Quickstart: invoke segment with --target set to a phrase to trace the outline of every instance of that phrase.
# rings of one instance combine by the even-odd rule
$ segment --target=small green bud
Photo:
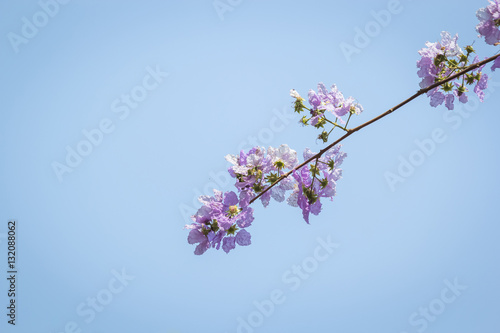
[[[234,225],[233,225],[226,231],[227,233],[227,235],[234,235],[238,229],[235,223]]]
[[[308,188],[304,186],[303,187],[303,192],[306,197],[308,200],[309,204],[313,204],[317,201],[318,197],[316,193],[315,193],[313,189]]]
[[[214,219],[212,225],[211,224],[211,229],[213,232],[217,232],[219,230],[219,226],[217,220]]]
[[[317,128],[323,128],[326,123],[326,121],[324,117],[323,117],[319,119],[316,125],[313,125]]]
[[[314,177],[318,175],[319,175],[320,172],[316,165],[312,164],[310,166],[310,171],[313,176]]]
[[[296,99],[296,101],[294,103],[294,111],[298,113],[302,112],[304,110],[305,106],[302,101],[302,99]]]
[[[276,173],[271,172],[267,177],[266,175],[266,181],[271,184],[275,183],[279,178],[278,174]]]
[[[434,60],[434,64],[436,67],[440,67],[438,66],[448,58],[446,56],[442,54],[438,54],[435,58]]]
[[[469,45],[465,47],[465,49],[468,54],[473,53],[475,53],[475,51],[471,45]]]
[[[320,179],[321,188],[324,189],[328,184],[328,180],[325,178],[321,180]]]
[[[452,60],[448,60],[448,67],[451,68],[456,68],[458,66],[458,62],[454,59],[450,59]]]
[[[263,189],[262,185],[261,185],[257,183],[255,183],[252,188],[253,188],[253,190],[257,193],[261,192]]]
[[[302,124],[307,125],[308,125],[308,124],[309,118],[308,120],[306,116],[303,116],[301,120]]]
[[[328,140],[328,133],[325,131],[323,131],[318,137],[318,139],[321,139],[325,144]]]
[[[442,85],[443,89],[445,92],[449,92],[453,90],[453,84],[450,82],[448,82]]]
[[[474,83],[475,77],[473,74],[467,73],[466,76],[466,80],[467,84],[471,85],[472,84]]]
[[[330,160],[329,160],[327,164],[328,164],[330,171],[333,171],[335,167],[335,164],[333,159],[332,159]]]

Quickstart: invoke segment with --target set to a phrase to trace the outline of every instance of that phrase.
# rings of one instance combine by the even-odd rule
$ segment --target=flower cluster
[[[202,254],[211,247],[218,249],[222,246],[222,248],[226,253],[235,248],[236,244],[243,246],[251,245],[251,236],[244,228],[250,226],[253,220],[253,209],[249,207],[240,208],[237,195],[233,192],[229,192],[223,193],[214,189],[214,196],[203,196],[198,199],[203,205],[192,218],[194,223],[185,226],[186,229],[190,229],[188,240],[188,244],[198,244],[194,252],[197,256]]]
[[[277,148],[254,147],[247,152],[242,150],[238,155],[227,155],[226,159],[231,165],[227,171],[234,178],[237,192],[222,192],[214,190],[214,196],[203,196],[199,198],[202,206],[192,217],[193,222],[184,227],[190,230],[188,237],[188,244],[196,244],[195,255],[201,255],[210,248],[221,249],[228,253],[237,246],[246,246],[251,244],[251,235],[246,229],[253,221],[253,209],[248,206],[259,197],[264,207],[268,206],[272,198],[280,203],[286,200],[289,205],[300,208],[305,222],[309,223],[310,214],[317,215],[322,211],[322,198],[333,198],[336,194],[336,185],[342,174],[341,166],[346,155],[341,149],[341,145],[331,145],[316,154],[307,148],[303,152],[304,163],[299,164],[296,151],[284,144]],[[427,42],[425,47],[419,51],[421,58],[417,62],[421,90],[405,102],[364,124],[352,129],[347,129],[351,116],[360,114],[364,109],[353,97],[345,98],[334,84],[329,91],[323,83],[318,84],[317,91],[309,90],[308,95],[309,108],[304,103],[305,99],[293,88],[289,93],[294,99],[294,109],[297,114],[307,110],[309,114],[302,117],[300,123],[323,130],[317,138],[327,143],[331,132],[337,127],[349,134],[339,138],[338,142],[362,128],[387,115],[426,91],[432,107],[444,104],[449,110],[453,110],[456,97],[462,103],[467,103],[469,87],[475,92],[482,103],[488,84],[488,75],[482,72],[486,63],[493,61],[492,71],[500,67],[500,57],[487,59],[483,65],[473,70],[470,66],[479,63],[480,60],[472,46],[466,46],[463,51],[458,44],[458,35],[453,37],[447,32],[443,31],[439,42],[432,43]],[[500,45],[500,0],[490,0],[488,6],[477,11],[477,16],[480,21],[476,29],[489,45]],[[332,127],[329,131],[325,130],[326,125]],[[449,77],[459,75],[451,81]],[[436,82],[438,86],[430,89]]]
[[[253,219],[253,210],[249,205],[251,200],[260,194],[260,198],[265,208],[272,198],[279,202],[284,202],[288,191],[287,203],[292,206],[301,208],[305,221],[309,224],[309,212],[318,215],[321,210],[320,198],[325,197],[333,198],[336,193],[336,183],[341,177],[342,172],[339,167],[347,155],[340,151],[339,145],[330,149],[320,156],[314,153],[307,147],[304,151],[303,156],[305,160],[312,160],[316,162],[298,169],[297,152],[285,145],[276,148],[270,147],[266,150],[262,147],[254,147],[247,152],[241,151],[239,155],[227,155],[225,159],[233,165],[228,169],[229,174],[236,179],[235,186],[239,192],[239,196],[234,192],[223,193],[214,189],[214,196],[203,196],[198,199],[203,205],[191,219],[195,222],[184,227],[190,230],[188,237],[188,244],[197,244],[195,254],[200,255],[210,248],[222,249],[227,253],[238,245],[245,246],[250,244],[251,237],[245,228],[251,225]],[[293,176],[287,177],[293,171]]]
[[[317,128],[323,128],[328,123],[333,126],[330,132],[324,131],[317,137],[326,143],[330,134],[337,126],[345,131],[350,118],[354,114],[358,115],[363,111],[363,107],[352,97],[346,98],[343,95],[338,89],[334,84],[329,91],[323,83],[319,83],[317,94],[313,89],[309,90],[308,97],[310,108],[306,107],[303,102],[305,100],[293,88],[289,94],[296,99],[294,108],[296,112],[300,113],[304,110],[308,110],[311,117],[303,116],[300,122],[303,125],[311,125]],[[328,119],[326,112],[332,114],[335,120]],[[348,116],[347,120],[342,118]]]
[[[301,208],[304,220],[309,224],[309,213],[317,215],[321,212],[322,206],[320,199],[322,197],[333,199],[336,194],[336,183],[341,177],[343,171],[339,168],[347,154],[340,151],[341,146],[337,145],[326,152],[322,157],[315,159],[315,163],[309,165],[304,167],[298,171],[294,169],[293,176],[296,182],[294,191],[287,201],[292,206]],[[308,160],[317,154],[306,148],[303,155],[305,160]]]
[[[247,153],[241,151],[239,156],[233,155],[227,155],[226,160],[232,164],[228,171],[232,177],[236,178],[236,187],[240,194],[240,203],[242,207],[246,207],[253,198],[264,190],[266,186],[272,184],[278,180],[286,171],[291,170],[298,165],[297,153],[286,145],[282,145],[278,148],[269,147],[266,154],[265,148],[261,147],[254,147]],[[279,184],[263,194],[260,198],[265,208],[269,204],[271,197],[279,202],[283,202],[285,198],[285,192],[294,188],[289,179],[283,179]]]
[[[426,48],[420,49],[419,54],[423,57],[416,62],[419,69],[417,73],[422,80],[419,85],[423,89],[428,87],[435,83],[445,79],[469,66],[480,61],[477,55],[471,63],[470,58],[475,51],[471,46],[467,46],[464,53],[457,43],[458,35],[452,38],[448,32],[444,31],[441,34],[441,41],[434,43],[426,42]],[[454,101],[456,98],[463,103],[468,103],[467,86],[474,85],[474,91],[482,102],[484,95],[483,90],[487,88],[488,75],[482,73],[483,65],[477,71],[468,73],[433,89],[426,93],[430,98],[430,105],[436,107],[444,102],[446,107],[450,110],[454,110]]]
[[[479,9],[476,13],[476,15],[480,22],[476,27],[478,33],[485,38],[485,42],[490,45],[497,45],[500,41],[500,0],[490,1],[488,2],[490,3],[487,7]]]

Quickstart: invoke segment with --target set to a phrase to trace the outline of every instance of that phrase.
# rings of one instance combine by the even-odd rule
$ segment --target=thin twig
[[[385,117],[418,97],[439,86],[478,68],[500,57],[500,53],[491,57],[472,65],[453,75],[443,80],[437,82],[423,89],[421,89],[416,93],[404,101],[385,112],[359,126],[352,129],[348,129],[346,134],[345,134],[334,142],[323,149],[319,152],[280,177],[272,184],[265,189],[249,202],[250,204],[257,200],[261,196],[285,178],[291,175],[294,171],[299,169],[306,165],[313,160],[317,158],[319,159],[323,154],[336,145],[341,142],[354,133],[375,122]]]

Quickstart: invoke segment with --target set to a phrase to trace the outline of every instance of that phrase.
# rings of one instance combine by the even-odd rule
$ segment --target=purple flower
[[[305,166],[298,171],[296,169],[293,173],[294,178],[297,182],[294,186],[294,190],[287,200],[288,204],[292,206],[301,208],[305,222],[309,223],[309,214],[318,215],[321,211],[322,206],[320,198],[325,197],[333,198],[336,194],[336,182],[341,178],[342,170],[338,167],[342,164],[346,154],[340,151],[341,146],[337,145],[326,152],[312,166]],[[304,159],[307,160],[316,154],[306,148],[304,152]],[[316,168],[316,177],[312,176],[311,168]]]
[[[482,8],[477,11],[476,15],[480,22],[476,27],[477,32],[482,36],[485,37],[485,42],[490,45],[494,45],[500,41],[500,4],[499,0],[491,1],[489,1],[490,4],[486,8]]]
[[[448,32],[441,32],[442,38],[440,42],[434,43],[426,43],[426,47],[418,52],[423,57],[417,62],[418,72],[418,76],[422,78],[420,85],[421,88],[426,88],[438,81],[447,78],[456,71],[466,67],[470,54],[475,52],[471,45],[466,47],[467,54],[464,54],[457,43],[458,35],[453,38]],[[454,110],[454,102],[456,97],[462,103],[468,103],[468,98],[466,85],[472,85],[475,83],[474,91],[478,96],[481,102],[485,99],[483,90],[487,88],[488,75],[482,73],[483,65],[474,72],[470,72],[427,92],[432,107],[436,107],[443,104],[450,110]],[[477,55],[472,62],[473,65],[479,62],[479,58]]]
[[[242,207],[247,207],[250,201],[255,197],[255,193],[261,191],[264,179],[264,175],[274,169],[273,168],[270,158],[265,156],[265,148],[261,147],[254,147],[247,154],[242,150],[239,157],[235,155],[228,155],[225,157],[227,161],[234,165],[228,169],[231,176],[237,179],[235,186],[236,186],[240,193],[239,200]]]
[[[286,145],[282,145],[277,148],[269,147],[266,154],[265,148],[259,147],[253,147],[247,155],[244,151],[240,151],[240,156],[230,155],[226,155],[226,160],[233,164],[229,169],[229,173],[237,180],[235,185],[239,192],[239,202],[241,207],[246,207],[255,196],[265,190],[270,185],[276,181],[284,172],[292,169],[298,164],[297,153]],[[280,202],[284,201],[286,191],[293,190],[293,183],[290,179],[283,180],[259,197],[262,203],[266,208],[272,198]]]
[[[326,110],[335,114],[336,114],[336,109],[341,105],[344,98],[342,93],[337,89],[336,85],[332,85],[330,92],[323,83],[318,83],[318,93],[324,105]],[[346,113],[338,115],[339,118]]]
[[[292,169],[298,164],[297,153],[295,150],[289,148],[285,143],[278,148],[268,147],[267,153],[274,168],[279,169]]]
[[[463,93],[459,96],[458,97],[458,92],[457,94],[458,98],[461,103],[466,104],[468,102],[468,98],[467,94]]]
[[[433,84],[441,71],[442,71],[446,63],[442,62],[437,66],[435,60],[437,56],[455,57],[463,53],[457,43],[458,37],[458,33],[453,39],[449,32],[443,31],[441,34],[441,41],[434,43],[426,42],[426,47],[417,52],[423,57],[417,61],[417,66],[419,69],[417,73],[422,80],[419,85],[423,89]],[[446,75],[450,73],[445,73]]]
[[[297,152],[285,144],[283,144],[278,148],[268,147],[267,153],[275,172],[275,176],[281,176],[283,172],[292,169],[298,165]],[[294,186],[294,182],[293,178],[287,177],[282,180],[261,196],[262,203],[266,206],[269,204],[271,198],[279,202],[283,202],[285,199],[285,195],[287,191],[293,190]],[[269,178],[273,182],[276,180]]]
[[[220,249],[221,243],[224,251],[229,252],[234,246],[231,247],[232,240],[225,240],[236,237],[236,243],[242,246],[250,245],[250,234],[244,228],[250,226],[253,220],[253,209],[249,207],[240,208],[237,195],[233,192],[229,192],[223,193],[214,189],[214,196],[203,196],[198,199],[203,204],[196,214],[192,216],[194,223],[185,226],[185,228],[190,230],[188,237],[188,244],[197,244],[194,253],[200,255],[207,251],[210,247]],[[246,241],[238,241],[238,239],[243,239]]]
[[[427,49],[422,49],[419,53],[423,56],[417,63],[418,70],[417,75],[422,78],[420,85],[421,88],[425,88],[431,85],[435,82],[435,78],[436,78],[439,70],[434,64],[434,59],[438,53],[437,54],[437,50],[432,49],[427,52],[422,51]]]
[[[235,248],[235,237],[227,237],[225,238],[224,238],[222,247],[223,249],[226,253],[229,253],[229,251]]]
[[[323,104],[322,106],[322,101],[318,95],[311,89],[308,93],[309,101],[309,102],[312,107],[312,111],[321,110],[325,110],[325,106]]]
[[[330,92],[323,83],[318,83],[318,93],[314,92],[314,90],[309,90],[309,102],[312,106],[311,113],[312,117],[311,122],[312,125],[316,125],[319,119],[322,115],[324,111],[330,112],[343,123],[346,122],[341,118],[351,112],[355,114],[359,114],[363,111],[363,107],[359,104],[355,102],[354,98],[350,97],[345,99],[342,93],[338,89],[336,85],[332,85]]]

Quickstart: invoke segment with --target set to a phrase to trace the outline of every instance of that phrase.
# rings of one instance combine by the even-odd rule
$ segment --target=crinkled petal
[[[461,103],[465,103],[464,104],[468,102],[468,97],[466,93],[461,93],[463,94],[459,96],[459,100]]]
[[[229,206],[237,205],[239,201],[237,196],[236,193],[232,192],[226,192],[224,195],[224,205],[228,207]]]
[[[235,248],[235,237],[225,237],[222,242],[222,249],[227,253],[228,253],[233,249]]]
[[[312,214],[317,215],[321,212],[322,206],[322,205],[319,199],[315,202],[315,203],[311,205],[311,209],[310,210]]]
[[[254,219],[253,214],[253,208],[249,207],[246,207],[239,213],[237,223],[238,227],[243,228],[250,226]]]
[[[309,224],[309,217],[310,207],[309,205],[301,207],[300,206],[300,205],[298,206],[302,209],[302,211],[303,217],[307,224]]]
[[[220,248],[221,242],[223,238],[225,235],[225,231],[221,230],[220,230],[211,241],[212,247],[217,249],[218,251]]]
[[[226,161],[227,161],[234,165],[238,165],[239,157],[235,155],[229,154],[225,156]]]
[[[276,186],[275,186],[270,190],[272,198],[277,201],[279,202],[283,202],[285,198],[285,189],[282,187],[278,185]]]
[[[199,244],[198,245],[195,249],[194,254],[197,255],[201,255],[207,251],[210,247],[210,245],[208,241],[206,241]]]
[[[454,99],[454,95],[452,94],[447,94],[445,98],[445,105],[449,110],[453,110],[454,108],[454,103],[453,105]]]
[[[198,229],[194,229],[190,231],[188,235],[188,243],[190,244],[194,244],[199,243],[205,241],[207,241],[207,237],[199,230]]]
[[[321,104],[321,100],[317,94],[311,89],[308,93],[309,101],[309,102],[313,108],[313,110],[315,110],[319,108]]]
[[[255,196],[253,192],[254,191],[246,190],[248,191],[244,191],[240,192],[240,207],[243,208],[248,206],[251,199]]]
[[[310,158],[316,154],[317,153],[312,152],[309,148],[305,148],[303,153],[303,157],[305,161],[306,160]]]
[[[236,243],[241,246],[247,246],[251,244],[251,236],[249,232],[243,229],[243,230],[238,231],[235,238],[236,239]]]
[[[262,203],[264,207],[267,207],[269,204],[271,197],[271,193],[270,191],[266,191],[260,198]]]
[[[289,205],[293,207],[298,207],[298,197],[299,193],[298,190],[290,194],[290,195],[287,199],[288,206]]]
[[[436,107],[440,105],[444,102],[445,98],[445,96],[443,93],[439,92],[435,92],[429,97],[431,97],[430,104],[432,107]]]
[[[497,57],[494,62],[492,67],[491,68],[492,71],[495,71],[495,69],[500,68],[500,57]]]
[[[298,99],[302,99],[298,92],[295,89],[291,89],[290,92],[290,96],[295,98]]]
[[[477,84],[479,87],[479,89],[483,90],[487,89],[488,85],[488,75],[483,73],[481,76],[481,78]]]

